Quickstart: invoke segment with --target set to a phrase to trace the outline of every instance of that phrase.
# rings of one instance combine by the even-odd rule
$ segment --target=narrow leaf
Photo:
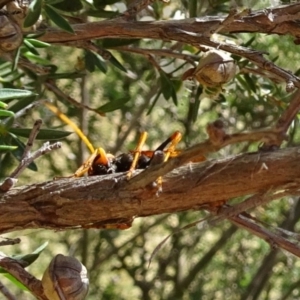
[[[27,49],[34,54],[39,56],[39,53],[35,48],[28,40],[24,39],[23,42]]]
[[[15,113],[14,115],[14,112],[6,110],[4,110],[0,109],[0,117],[14,117]]]
[[[17,148],[17,146],[4,145],[0,145],[0,152],[4,152],[16,150]]]
[[[23,25],[25,28],[28,27],[33,26],[38,20],[41,13],[42,8],[42,4],[43,0],[34,0],[29,4],[27,15],[24,21]]]
[[[110,62],[111,63],[116,67],[120,69],[120,70],[125,72],[126,73],[127,71],[119,61],[112,55],[111,56],[109,60]]]
[[[13,99],[18,99],[27,97],[36,95],[38,95],[30,91],[17,89],[3,88],[4,89],[0,89],[0,100],[3,101]]]
[[[53,6],[57,9],[68,12],[75,12],[80,10],[84,7],[83,6],[80,0],[71,0],[73,1],[68,0],[64,0],[53,4]],[[47,4],[52,4],[50,3],[48,3],[49,1],[48,2],[47,0]]]
[[[44,8],[45,11],[49,18],[60,28],[70,33],[74,34],[74,32],[72,28],[66,19],[65,19],[51,6],[46,4]]]
[[[29,291],[29,289],[28,289],[19,281],[13,276],[10,274],[6,272],[4,275],[7,279],[11,281],[16,287],[24,291]]]
[[[48,243],[49,242],[46,242],[44,243],[31,253],[29,254],[25,254],[17,255],[10,257],[18,261],[20,261],[23,267],[26,267],[33,263],[39,256],[43,250],[47,247]]]
[[[101,113],[105,113],[114,111],[123,107],[130,99],[130,97],[126,97],[128,98],[122,98],[111,101],[105,104],[98,108],[98,111]]]
[[[8,105],[5,103],[0,101],[0,108],[6,108]]]
[[[28,39],[24,39],[30,42],[34,47],[39,48],[46,48],[52,46],[48,43],[44,42],[31,38],[26,38]]]
[[[90,72],[94,72],[95,71],[95,67],[99,67],[97,68],[104,73],[108,72],[107,71],[107,68],[105,63],[104,63],[99,55],[94,53],[90,51],[85,51],[85,55],[84,57],[85,61],[85,65],[86,69]]]

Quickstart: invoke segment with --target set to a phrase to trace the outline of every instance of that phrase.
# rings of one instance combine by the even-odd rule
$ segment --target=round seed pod
[[[235,76],[237,69],[236,65],[234,61],[230,56],[225,53],[221,51],[215,50],[210,50],[205,53],[200,60],[197,67],[189,70],[184,73],[183,79],[191,78],[195,78],[199,83],[206,87],[219,87],[228,82]]]
[[[89,281],[87,275],[87,270],[77,259],[73,257],[65,256],[58,254],[52,260],[50,264],[44,273],[42,280],[42,285],[44,289],[44,292],[47,297],[52,300],[84,300],[88,292]]]
[[[18,48],[21,44],[23,39],[23,35],[19,26],[12,20],[11,19],[4,15],[0,15],[0,50],[4,51],[5,52],[9,52],[13,51]]]

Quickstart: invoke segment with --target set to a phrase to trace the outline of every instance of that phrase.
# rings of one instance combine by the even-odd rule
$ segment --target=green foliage
[[[231,55],[240,69],[233,80],[217,88],[207,88],[195,80],[182,80],[183,73],[194,67],[204,54],[197,45],[184,45],[178,42],[164,40],[164,32],[159,32],[163,40],[104,38],[87,45],[79,43],[76,48],[48,44],[39,40],[44,32],[41,26],[39,33],[27,34],[13,62],[0,59],[0,163],[1,177],[7,176],[9,168],[16,164],[14,157],[20,160],[24,152],[26,139],[29,135],[33,119],[42,118],[45,124],[36,139],[55,140],[65,138],[60,155],[50,154],[29,165],[29,169],[38,171],[35,176],[25,170],[19,184],[34,183],[72,174],[85,159],[77,136],[63,129],[66,125],[43,106],[43,100],[50,100],[80,127],[96,147],[104,147],[107,152],[114,154],[134,149],[140,131],[148,130],[149,136],[145,149],[153,149],[176,130],[180,130],[185,137],[178,148],[184,149],[206,139],[205,129],[208,123],[217,119],[222,119],[229,133],[272,127],[288,106],[292,95],[285,90],[285,85],[244,57]],[[256,299],[281,299],[288,295],[287,299],[299,299],[299,291],[292,286],[299,281],[300,269],[296,258],[270,249],[267,243],[245,231],[238,230],[225,221],[209,229],[198,226],[173,235],[156,255],[148,268],[149,260],[156,246],[169,234],[190,223],[205,217],[206,212],[196,211],[168,216],[151,217],[135,220],[133,228],[125,231],[97,230],[47,233],[47,239],[51,240],[49,247],[44,251],[45,255],[54,256],[58,251],[77,256],[88,268],[91,284],[89,299],[247,299],[247,294],[256,289]],[[41,16],[46,25],[53,23],[61,29],[73,34],[73,19],[79,22],[100,21],[96,18],[109,20],[123,12],[131,1],[103,0],[86,1],[48,0],[36,0],[31,2],[24,26],[33,26]],[[263,55],[283,69],[300,75],[300,68],[296,62],[300,61],[298,48],[289,37],[246,33],[240,34],[236,33],[229,36],[213,34],[212,41],[220,35],[222,41],[258,51],[268,49],[269,55]],[[131,18],[135,21],[171,20],[193,17],[225,15],[229,12],[233,1],[185,1],[156,2]],[[253,215],[266,224],[273,232],[287,220],[294,220],[296,230],[299,226],[296,219],[298,198],[291,198],[273,202],[268,206],[254,210]],[[35,253],[27,250],[45,241],[45,231],[35,232],[24,235],[27,242],[20,246],[20,256],[15,258],[27,262],[38,275],[41,271],[40,266],[33,262],[40,254],[39,250]],[[244,143],[224,148],[220,152],[210,155],[208,159],[221,158],[258,150],[258,144]],[[298,145],[300,140],[299,115],[289,129],[289,146]],[[268,270],[268,282],[260,281],[260,290],[255,284],[260,266]],[[253,9],[267,4],[260,1],[249,1]],[[272,252],[275,257],[271,265],[263,262]],[[247,5],[242,1],[235,1],[239,12]],[[102,115],[82,109],[80,105],[94,109]],[[20,61],[28,64],[20,68]],[[29,63],[36,68],[28,68]],[[182,196],[183,202],[188,194]]]
[[[66,19],[61,16],[56,10],[55,8],[50,5],[46,4],[44,7],[44,10],[47,15],[50,19],[55,24],[60,28],[70,33],[74,33],[73,29],[72,28]]]

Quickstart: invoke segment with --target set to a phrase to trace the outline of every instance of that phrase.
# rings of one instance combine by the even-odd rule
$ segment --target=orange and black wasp
[[[65,115],[57,108],[46,101],[45,105],[60,118],[66,123],[69,124],[84,142],[92,153],[88,159],[80,166],[74,174],[68,177],[80,177],[87,173],[89,176],[102,175],[125,172],[127,172],[127,178],[129,179],[135,169],[146,169],[149,165],[161,163],[166,161],[171,157],[176,157],[181,151],[175,150],[176,146],[180,141],[182,137],[181,133],[178,131],[175,132],[153,151],[144,151],[142,150],[147,138],[147,132],[142,132],[141,134],[135,150],[115,156],[107,152],[102,148],[93,149],[94,148],[88,139],[78,127]]]

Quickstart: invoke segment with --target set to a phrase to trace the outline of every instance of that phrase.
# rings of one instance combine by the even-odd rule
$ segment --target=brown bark
[[[294,20],[299,20],[300,14],[299,12],[300,4],[296,4],[242,14],[238,14],[229,19],[224,17],[209,17],[195,18],[180,20],[145,22],[137,22],[120,18],[96,22],[77,24],[72,26],[74,30],[75,34],[71,34],[58,29],[48,29],[40,39],[46,42],[53,43],[60,43],[101,38],[148,38],[171,41],[172,40],[188,43],[195,42],[195,34],[198,34],[196,42],[201,43],[202,39],[208,38],[213,32],[224,33],[233,33],[246,32],[272,34],[287,35],[291,35],[295,37],[300,37],[300,25]],[[182,38],[178,33],[193,33]]]
[[[41,228],[62,229],[86,227],[91,228],[98,228],[106,224],[123,223],[134,217],[141,217],[166,213],[172,213],[194,209],[199,209],[205,204],[211,204],[232,198],[270,191],[282,190],[285,186],[290,185],[297,187],[300,174],[300,148],[289,148],[272,152],[243,154],[235,157],[198,163],[188,163],[182,167],[174,170],[163,178],[162,192],[158,193],[156,187],[151,186],[132,189],[131,184],[123,174],[82,178],[75,179],[73,178],[57,180],[14,189],[2,195],[0,205],[0,233],[28,228]],[[143,172],[136,177],[143,177]]]

